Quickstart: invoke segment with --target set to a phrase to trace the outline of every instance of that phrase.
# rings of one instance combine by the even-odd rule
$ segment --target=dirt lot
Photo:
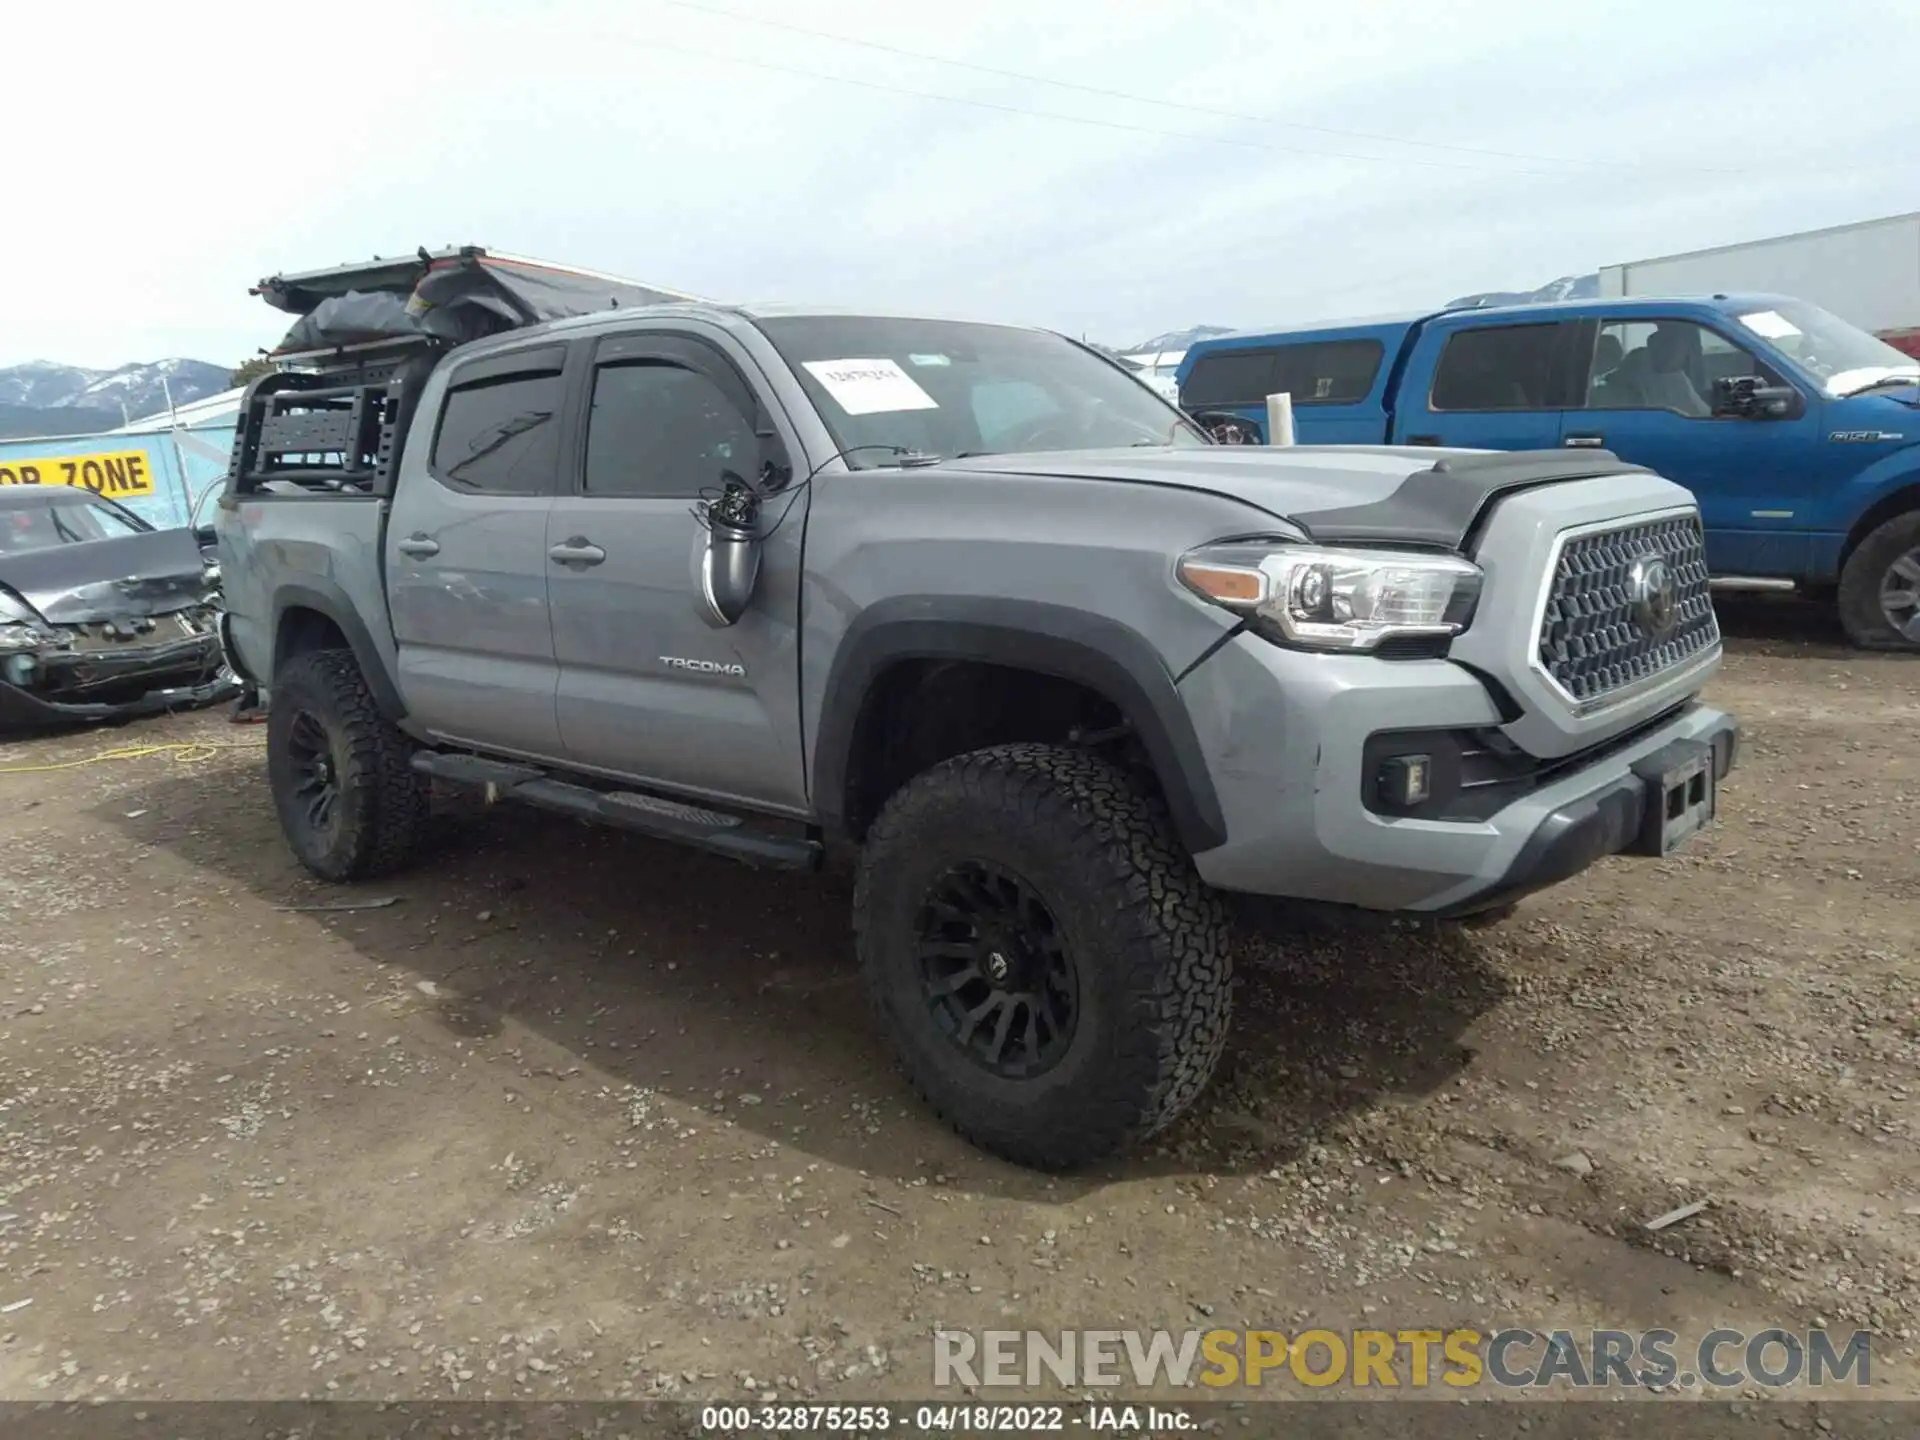
[[[1243,954],[1235,1046],[1218,1085],[1171,1141],[1099,1174],[1050,1180],[985,1159],[928,1119],[893,1072],[851,968],[845,881],[762,877],[718,861],[521,812],[454,809],[433,857],[400,880],[351,893],[389,907],[331,914],[283,908],[338,902],[287,857],[266,801],[257,730],[208,716],[0,748],[0,767],[52,766],[134,743],[216,745],[0,778],[0,1397],[506,1397],[928,1395],[931,1326],[1568,1326],[1873,1325],[1882,1393],[1920,1394],[1911,1358],[1920,1309],[1920,1193],[1913,1111],[1920,1081],[1920,662],[1847,653],[1809,611],[1767,603],[1729,612],[1730,655],[1713,697],[1744,718],[1748,741],[1716,828],[1668,866],[1613,861],[1486,931],[1346,930]],[[1653,1237],[1638,1222],[1701,1197],[1712,1208]]]

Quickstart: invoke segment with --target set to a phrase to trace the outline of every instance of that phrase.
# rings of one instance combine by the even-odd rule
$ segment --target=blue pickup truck
[[[1920,651],[1920,363],[1820,308],[1779,295],[1719,295],[1672,299],[1608,299],[1441,312],[1219,336],[1189,348],[1177,374],[1182,407],[1209,427],[1234,426],[1248,439],[1264,439],[1267,394],[1290,393],[1298,444],[1432,445],[1525,450],[1564,446],[1602,448],[1683,484],[1695,493],[1705,522],[1709,570],[1717,580],[1784,581],[1836,603],[1848,636],[1863,647]]]

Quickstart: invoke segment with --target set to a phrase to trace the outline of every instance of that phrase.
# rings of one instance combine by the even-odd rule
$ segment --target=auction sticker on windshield
[[[58,485],[82,489],[115,498],[153,495],[154,479],[147,454],[136,450],[0,462],[0,485]]]
[[[823,387],[846,414],[853,416],[940,408],[937,402],[892,359],[848,359],[804,362],[804,367]]]

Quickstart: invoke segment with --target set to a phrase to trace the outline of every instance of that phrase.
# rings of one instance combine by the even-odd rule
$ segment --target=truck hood
[[[178,528],[50,547],[17,554],[0,554],[0,587],[12,591],[51,624],[75,625],[166,614],[205,602],[209,587],[207,569],[194,531]]]
[[[1497,495],[1542,484],[1640,470],[1604,451],[1497,452],[1385,446],[1272,447],[1223,445],[1180,449],[1133,449],[977,456],[943,464],[938,469],[1159,485],[1232,498],[1294,526],[1315,543],[1379,544],[1460,550],[1481,514]]]

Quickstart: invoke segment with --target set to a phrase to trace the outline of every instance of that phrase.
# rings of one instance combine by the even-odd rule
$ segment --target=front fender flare
[[[1114,704],[1142,743],[1158,777],[1179,836],[1191,854],[1225,843],[1226,825],[1200,743],[1169,670],[1156,649],[1137,631],[1105,615],[1042,602],[989,597],[916,596],[890,598],[863,611],[845,633],[830,670],[815,740],[812,773],[814,807],[828,829],[844,834],[852,830],[848,787],[862,714],[877,681],[896,662],[915,660],[975,661],[1031,671],[1082,684]]]

